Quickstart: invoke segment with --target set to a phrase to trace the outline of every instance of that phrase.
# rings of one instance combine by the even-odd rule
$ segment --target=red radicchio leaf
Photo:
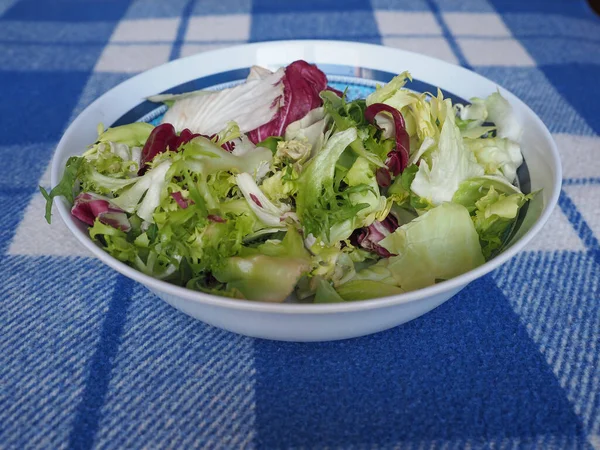
[[[391,177],[389,169],[382,167],[381,167],[376,170],[376,180],[379,186],[383,187],[387,187],[390,186],[391,182]]]
[[[382,221],[377,223],[382,225],[387,231],[387,232],[391,234],[392,233],[399,227],[398,220],[393,214],[389,213],[386,218]]]
[[[325,74],[314,65],[302,60],[298,60],[286,67],[282,80],[284,84],[283,103],[271,121],[247,133],[250,140],[255,144],[271,136],[282,136],[285,130],[289,124],[302,118],[310,111],[322,105],[319,93],[327,88],[327,79]]]
[[[251,193],[250,192],[250,196],[254,203],[260,207],[262,207],[262,205],[260,201],[257,196]]]
[[[385,258],[389,257],[394,255],[384,248],[379,245],[378,243],[387,236],[398,228],[398,222],[395,216],[391,213],[382,221],[375,221],[370,226],[355,230],[350,238],[351,242],[355,247],[359,247]]]
[[[408,164],[409,156],[409,137],[406,131],[405,122],[401,113],[396,109],[388,105],[380,103],[376,103],[367,107],[364,114],[367,121],[374,123],[376,114],[384,112],[391,114],[394,122],[395,132],[396,150],[388,153],[386,163],[392,174],[396,176],[404,170]]]
[[[192,133],[189,129],[184,129],[178,136],[173,126],[167,122],[159,125],[152,130],[141,152],[140,168],[137,175],[143,175],[147,169],[148,164],[157,154],[162,153],[168,150],[177,151],[181,145],[188,142],[194,138],[201,135]]]
[[[209,214],[207,217],[207,219],[213,222],[223,223],[227,222],[225,221],[227,220],[217,215]]]
[[[131,228],[126,212],[112,204],[108,198],[92,193],[81,193],[74,199],[74,203],[71,212],[72,215],[88,225],[92,226],[97,217],[101,223],[128,232]]]
[[[235,142],[231,141],[230,141],[223,143],[221,147],[225,150],[231,153],[235,148]]]
[[[170,195],[182,209],[186,209],[189,205],[193,203],[194,202],[190,200],[186,200],[181,193],[182,192],[172,192]]]
[[[167,144],[169,150],[173,151],[177,151],[180,146],[190,141],[196,137],[197,137],[201,134],[193,133],[187,128],[181,132],[179,136],[174,136]]]
[[[150,134],[141,152],[140,167],[137,175],[143,175],[147,169],[147,163],[151,161],[156,155],[165,151],[169,142],[171,142],[176,135],[174,127],[168,123],[164,123],[154,128]]]

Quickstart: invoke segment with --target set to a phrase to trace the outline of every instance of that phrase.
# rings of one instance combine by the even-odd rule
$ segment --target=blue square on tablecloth
[[[201,0],[193,3],[192,15],[196,16],[211,15],[220,15],[247,14],[251,12],[252,8],[252,0],[230,0],[204,1]]]
[[[51,1],[29,0],[20,0],[1,17],[8,20],[51,21],[58,21],[63,22],[119,20],[129,5],[129,1],[123,0],[88,0],[84,2],[75,0],[55,0]]]
[[[10,21],[3,21],[0,26],[0,41],[4,43],[17,42],[21,45],[24,43],[42,43],[47,46],[56,43],[74,44],[79,43],[95,44],[107,42],[114,30],[115,24],[111,22],[80,22],[76,23],[56,22],[31,22],[18,20]],[[83,47],[78,48],[79,55],[86,52]],[[0,64],[0,66],[5,69],[4,64]],[[7,57],[8,63],[12,62]]]
[[[374,9],[379,10],[413,11],[428,11],[431,9],[429,4],[427,0],[372,0],[371,3]]]
[[[0,67],[5,71],[25,72],[29,71],[56,72],[65,73],[83,71],[92,71],[105,46],[105,43],[83,44],[74,44],[63,43],[41,44],[34,43],[20,44],[0,44]]]
[[[2,86],[3,97],[0,103],[0,134],[4,145],[57,140],[61,135],[86,81],[89,76],[89,72],[18,72],[0,71],[0,86]]]
[[[134,284],[123,332],[119,337],[120,349],[115,358],[100,417],[95,443],[98,448],[111,448],[117,446],[124,449],[140,448],[155,449],[221,448],[228,449],[247,448],[254,432],[254,374],[252,339],[218,329],[186,316],[158,298],[141,285]],[[150,424],[156,432],[143,434],[136,432]]]
[[[503,294],[489,276],[475,282],[456,297],[431,313],[405,325],[379,334],[349,341],[309,344],[258,341],[255,347],[257,378],[256,387],[257,441],[263,448],[325,446],[346,447],[352,444],[392,446],[407,442],[487,441],[514,438],[524,441],[547,435],[579,440],[583,434],[581,426],[558,382]]]
[[[594,392],[598,385],[593,382],[600,376],[600,368],[597,344],[600,330],[600,255],[597,240],[572,201],[564,193],[559,201],[560,207],[579,234],[584,244],[593,250],[586,252],[556,251],[523,252],[495,271],[493,276],[498,286],[507,297],[531,336],[537,342],[544,357],[567,394],[571,403],[590,434],[594,433],[594,420],[600,415],[600,405]],[[578,186],[583,190],[586,186]]]
[[[5,188],[15,189],[16,188],[36,188],[43,173],[47,166],[56,147],[56,142],[46,143],[18,144],[6,146],[0,144],[0,193]]]
[[[538,66],[557,64],[563,65],[570,64],[600,64],[600,48],[599,41],[592,39],[591,40],[569,37],[562,37],[557,35],[552,37],[520,37],[519,42],[533,58]],[[573,45],[573,39],[577,39],[577,44]],[[600,39],[600,32],[595,36]]]
[[[544,74],[562,95],[579,113],[587,122],[596,134],[600,134],[600,103],[597,99],[598,87],[598,81],[600,78],[600,66],[591,64],[558,64],[542,66],[541,69]]]
[[[286,39],[325,39],[359,41],[373,43],[380,43],[381,39],[374,15],[372,11],[346,11],[344,12],[326,12],[322,13],[310,12],[298,12],[286,14],[270,13],[255,13],[252,18],[250,40],[255,41]]]
[[[0,317],[0,379],[2,383],[2,407],[0,411],[0,439],[4,448],[18,449],[33,448],[66,448],[73,422],[89,372],[89,363],[96,347],[116,273],[98,260],[89,258],[67,258],[16,256],[5,256],[0,262],[0,298],[3,302]],[[4,208],[3,197],[0,192],[0,207]],[[3,230],[7,225],[0,222]]]
[[[502,14],[501,19],[506,25],[514,36],[518,38],[529,36],[532,37],[547,37],[554,38],[558,37],[581,38],[589,40],[600,37],[600,21],[593,17],[579,18],[556,14],[545,14],[540,21],[540,15],[532,12],[514,12]],[[574,44],[572,48],[577,47]],[[535,26],[531,25],[535,22]]]
[[[93,72],[85,84],[85,85],[71,114],[71,120],[72,120],[94,101],[111,89],[131,77],[131,73],[125,73],[97,72]],[[106,126],[111,125],[107,123]]]
[[[131,4],[124,18],[131,19],[163,18],[178,17],[181,15],[189,1],[190,0],[136,0]]]
[[[5,185],[0,185],[0,211],[3,211],[0,215],[0,255],[4,255],[9,245],[24,214],[28,204],[35,189],[34,187],[24,189]],[[44,226],[45,223],[42,217],[40,220],[40,227]],[[4,299],[1,295],[0,299]]]
[[[589,17],[591,12],[586,0],[580,0],[578,1],[570,0],[490,0],[491,5],[500,13],[511,12],[530,12],[538,14],[537,21],[544,21],[543,14],[555,14],[571,16]],[[537,25],[534,21],[530,26],[534,29]]]
[[[306,0],[295,2],[283,2],[279,0],[253,0],[253,12],[258,13],[290,13],[302,11],[321,11],[325,12],[334,11],[346,11],[365,10],[370,11],[372,8],[368,1],[360,0]]]
[[[430,4],[435,4],[441,11],[448,12],[467,12],[471,13],[494,12],[493,8],[487,1],[477,0],[430,0]]]

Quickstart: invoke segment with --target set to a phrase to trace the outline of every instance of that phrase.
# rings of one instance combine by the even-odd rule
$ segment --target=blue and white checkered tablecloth
[[[371,448],[448,449],[479,448],[600,449],[600,47],[600,20],[582,0],[286,0],[0,0],[0,449],[117,448]],[[52,227],[43,222],[43,202],[36,186],[49,184],[48,165],[62,131],[84,107],[109,88],[139,72],[181,56],[250,41],[308,38],[337,39],[378,43],[425,53],[472,69],[513,91],[535,110],[551,130],[561,150],[565,183],[557,210],[539,237],[520,255],[433,312],[406,325],[368,337],[338,342],[311,344],[271,342],[234,335],[189,318],[89,256],[72,238],[56,214]]]

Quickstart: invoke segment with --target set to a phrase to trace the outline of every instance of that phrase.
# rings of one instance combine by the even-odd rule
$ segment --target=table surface
[[[54,0],[0,0],[0,387],[0,448],[321,448],[600,448],[600,90],[600,21],[583,0],[306,0],[298,3],[273,0]],[[84,107],[108,89],[136,73],[181,56],[244,42],[296,38],[338,39],[377,43],[417,51],[466,66],[515,92],[541,116],[559,144],[564,168],[564,182],[559,205],[543,232],[523,253],[428,315],[403,326],[368,337],[339,342],[312,344],[270,342],[235,335],[190,319],[94,259],[74,242],[57,216],[52,227],[43,223],[43,201],[36,186],[49,184],[48,165],[62,131]]]

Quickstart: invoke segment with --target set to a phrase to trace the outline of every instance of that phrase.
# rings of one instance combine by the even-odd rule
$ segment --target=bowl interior
[[[97,124],[101,122],[107,126],[114,126],[141,120],[156,121],[164,111],[160,105],[144,100],[149,96],[164,92],[177,93],[198,89],[220,89],[239,82],[245,78],[250,67],[255,64],[274,69],[285,65],[297,59],[304,59],[318,65],[338,89],[349,85],[349,97],[361,97],[372,91],[377,83],[385,83],[401,71],[410,70],[414,81],[406,87],[419,92],[436,92],[438,86],[455,102],[463,102],[472,97],[484,97],[498,90],[508,99],[523,127],[522,150],[526,163],[519,171],[519,181],[524,192],[542,190],[523,211],[502,253],[475,270],[431,287],[393,297],[345,304],[318,305],[261,304],[223,298],[188,290],[148,277],[116,260],[94,244],[88,236],[86,226],[71,217],[67,203],[61,198],[57,205],[62,218],[81,243],[107,264],[124,274],[154,289],[200,301],[213,302],[240,308],[263,308],[272,309],[297,307],[338,310],[360,308],[378,302],[382,306],[388,302],[411,301],[465,284],[492,270],[511,257],[527,243],[546,221],[558,198],[560,188],[561,172],[557,149],[551,135],[538,117],[520,100],[488,79],[460,67],[424,56],[404,51],[366,44],[320,41],[291,41],[247,45],[209,52],[174,61],[129,79],[105,94],[83,111],[67,130],[59,144],[52,163],[51,182],[53,186],[59,182],[66,160],[71,156],[81,154],[87,146],[95,140]]]

